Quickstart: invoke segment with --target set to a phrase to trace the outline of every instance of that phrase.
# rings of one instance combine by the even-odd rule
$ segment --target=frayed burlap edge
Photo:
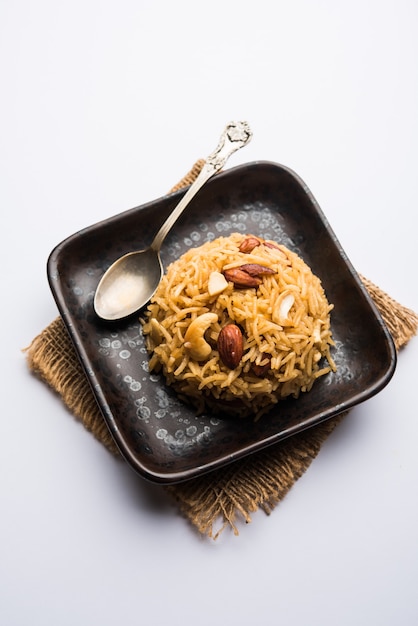
[[[267,449],[233,463],[227,467],[177,485],[163,487],[176,502],[181,512],[201,534],[216,538],[229,525],[237,535],[237,518],[241,517],[246,522],[251,522],[251,514],[260,509],[269,514],[307,469],[320,450],[323,443],[346,414],[344,413]],[[62,319],[58,317],[42,332],[35,338],[26,350],[28,366],[32,372],[47,383],[61,398],[72,414],[113,454],[119,456],[119,451],[107,428]],[[418,332],[418,317],[415,312],[401,305],[368,279],[361,277],[391,334],[397,349],[401,348]],[[172,191],[177,190],[191,183],[197,176],[204,162],[200,160]],[[215,530],[216,523],[220,523],[219,529]]]
[[[251,520],[251,514],[261,509],[268,515],[285,496],[297,480],[302,476],[319,452],[323,443],[347,413],[343,413],[337,417],[292,437],[263,451],[238,461],[226,467],[215,471],[208,475],[173,486],[166,487],[176,501],[183,515],[188,518],[200,533],[216,539],[227,526],[231,527],[235,535],[238,535],[237,518],[241,517],[248,524]],[[219,521],[220,525],[216,531],[216,525]]]
[[[58,317],[39,335],[33,339],[30,345],[26,350],[28,366],[32,372],[48,384],[53,390],[59,394],[72,414],[83,423],[86,429],[94,435],[113,454],[118,455],[119,451],[106,425],[86,377],[62,318]]]
[[[417,333],[418,327],[418,315],[411,309],[400,304],[370,280],[360,275],[361,280],[369,293],[380,313],[388,329],[392,336],[397,351],[404,346]]]
[[[188,186],[193,183],[193,182],[197,177],[203,167],[205,163],[205,159],[200,159],[196,161],[192,168],[175,186],[171,188],[170,193],[176,192],[184,187]]]

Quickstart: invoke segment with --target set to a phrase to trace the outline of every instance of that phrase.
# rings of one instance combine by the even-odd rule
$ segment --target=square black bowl
[[[49,284],[108,428],[125,459],[140,475],[154,482],[174,483],[195,477],[254,452],[332,417],[375,395],[389,382],[396,366],[396,354],[392,339],[374,304],[343,250],[314,198],[302,180],[288,168],[278,164],[264,161],[245,164],[220,173],[206,183],[175,225],[163,245],[162,258],[165,267],[189,248],[199,246],[207,240],[237,232],[251,234],[282,243],[301,256],[321,280],[329,301],[334,304],[331,321],[336,348],[332,351],[338,370],[318,380],[310,392],[281,402],[257,422],[205,414],[197,416],[191,407],[181,402],[160,376],[148,372],[148,357],[137,315],[119,322],[104,322],[97,317],[93,308],[94,293],[102,274],[113,261],[124,253],[146,247],[185,191],[179,191],[125,212],[78,232],[61,243],[51,252],[47,266]]]

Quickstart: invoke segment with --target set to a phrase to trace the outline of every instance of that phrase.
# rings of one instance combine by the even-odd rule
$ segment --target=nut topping
[[[268,359],[265,363],[261,365],[261,364],[252,363],[251,366],[251,370],[254,375],[258,377],[263,377],[270,370],[271,366],[271,358],[268,354]]]
[[[208,292],[210,296],[218,295],[224,291],[228,285],[228,283],[224,275],[219,272],[215,271],[210,274],[208,282]]]
[[[275,251],[275,254],[279,253],[279,256],[283,259],[289,260],[288,259],[288,257],[284,250],[277,244],[272,242],[265,241],[264,240],[263,245],[271,250]]]
[[[272,318],[275,323],[282,325],[289,325],[288,315],[295,301],[295,298],[292,292],[287,291],[283,291],[278,298],[276,302],[275,307],[272,313]]]
[[[250,254],[253,251],[255,247],[258,247],[261,243],[259,239],[253,236],[249,236],[240,243],[239,250],[242,253]]]
[[[216,313],[207,312],[195,318],[190,324],[184,337],[184,346],[193,360],[200,361],[208,357],[211,351],[211,347],[205,339],[204,335],[209,326],[219,320]]]
[[[234,370],[239,364],[241,360],[243,352],[243,336],[239,327],[234,324],[228,324],[221,329],[218,337],[217,346],[220,358],[227,367]]]
[[[247,273],[251,276],[257,276],[257,277],[265,275],[272,274],[276,273],[274,269],[268,267],[252,263],[254,264],[243,264],[238,268]]]
[[[271,249],[276,249],[280,250],[279,246],[276,244],[271,242],[265,241],[264,240],[263,245]]]
[[[227,280],[233,282],[236,288],[247,288],[256,287],[260,285],[262,281],[261,277],[270,274],[274,274],[275,270],[271,268],[257,264],[244,264],[238,267],[224,270],[224,275]]]
[[[249,288],[256,287],[260,285],[262,281],[259,277],[251,275],[245,271],[239,268],[228,269],[223,271],[226,280],[233,282],[235,287],[240,288]]]

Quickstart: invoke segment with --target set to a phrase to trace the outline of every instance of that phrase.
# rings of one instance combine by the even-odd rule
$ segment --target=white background
[[[418,624],[417,390],[416,385],[418,338],[401,353],[394,379],[380,394],[354,410],[328,441],[312,465],[270,517],[259,511],[248,526],[240,522],[238,538],[227,529],[216,542],[197,535],[159,486],[147,484],[122,462],[114,459],[64,408],[59,398],[28,373],[22,349],[58,315],[46,278],[46,260],[53,247],[68,235],[107,217],[164,195],[199,157],[205,157],[215,146],[224,125],[232,119],[248,119],[255,135],[250,145],[231,158],[230,165],[265,159],[285,164],[297,172],[310,187],[355,267],[405,305],[418,312],[417,263],[418,70],[418,6],[415,0],[318,0],[213,2],[138,0],[0,0],[0,96],[1,318],[0,623],[8,626],[157,625],[267,624],[339,626]]]

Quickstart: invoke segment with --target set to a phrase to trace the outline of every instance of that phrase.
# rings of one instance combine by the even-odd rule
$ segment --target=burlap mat
[[[239,515],[247,522],[251,521],[251,514],[260,508],[269,514],[307,469],[320,450],[323,443],[346,414],[336,417],[226,467],[180,484],[160,487],[174,499],[182,513],[200,533],[215,538],[228,524],[238,534],[236,522]],[[59,394],[66,405],[73,414],[111,453],[120,456],[101,414],[62,319],[58,317],[34,339],[26,351],[29,368]],[[393,338],[397,350],[403,347],[418,331],[418,315],[397,302],[370,281],[362,277],[363,282],[380,312]],[[192,169],[172,190],[176,190],[191,183],[200,171],[204,161],[198,160]]]

